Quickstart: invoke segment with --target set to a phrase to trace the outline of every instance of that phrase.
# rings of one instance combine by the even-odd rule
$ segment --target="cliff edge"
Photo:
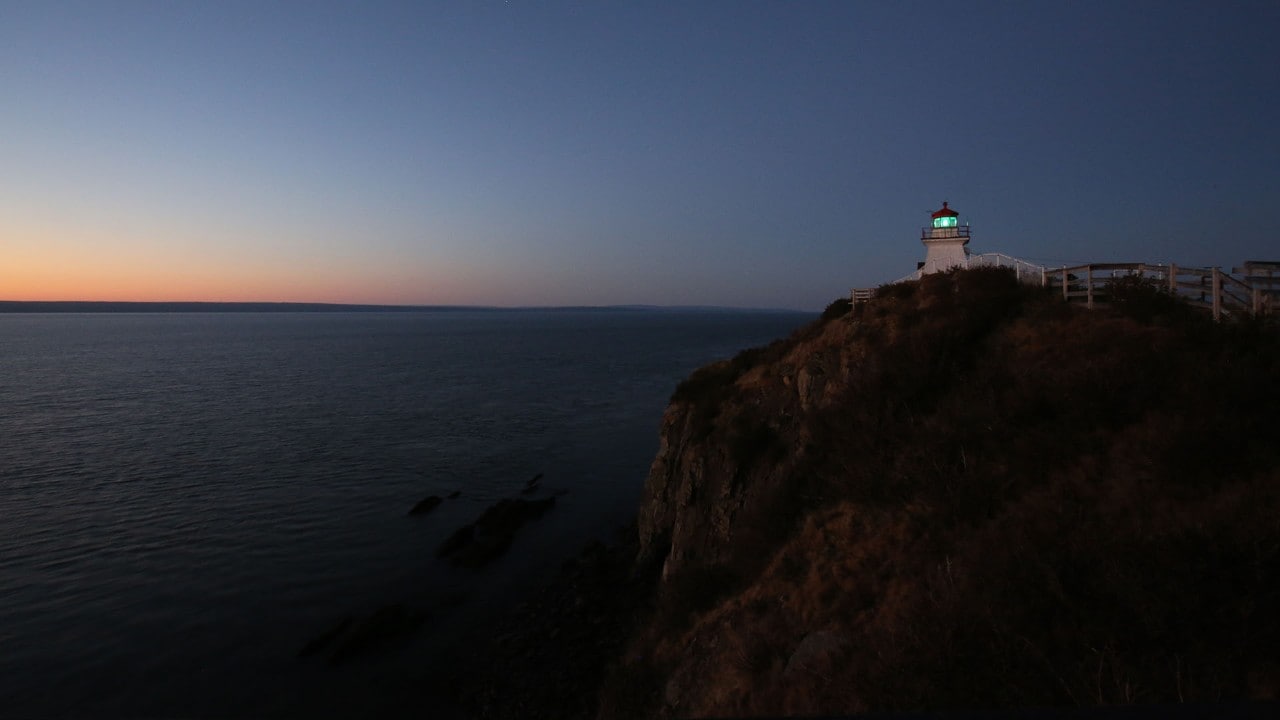
[[[873,303],[853,309],[842,301],[791,337],[699,370],[678,387],[663,419],[660,444],[638,509],[639,567],[653,573],[653,598],[601,692],[600,717],[759,716],[1273,699],[1280,688],[1280,462],[1274,411],[1280,404],[1280,342],[1273,327],[1246,323],[1217,325],[1140,281],[1117,282],[1109,310],[1084,311],[1017,281],[1003,270],[970,270],[882,288]]]

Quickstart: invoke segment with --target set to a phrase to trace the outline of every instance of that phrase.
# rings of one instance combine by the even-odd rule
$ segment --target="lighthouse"
[[[948,203],[944,201],[941,209],[931,214],[931,226],[923,227],[921,240],[926,249],[926,258],[919,268],[920,275],[945,271],[952,268],[966,266],[970,252],[966,247],[970,239],[969,225],[960,225],[958,221],[958,213],[948,207]]]

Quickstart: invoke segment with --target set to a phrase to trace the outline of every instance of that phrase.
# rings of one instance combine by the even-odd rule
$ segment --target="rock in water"
[[[499,557],[510,545],[516,532],[526,523],[542,516],[554,506],[555,497],[539,500],[503,499],[487,509],[477,521],[458,530],[441,544],[437,551],[437,556],[446,559],[452,564],[463,567],[480,567]]]
[[[474,542],[474,530],[475,526],[474,523],[461,527],[456,531],[440,545],[437,551],[437,557],[446,557],[455,554]]]
[[[417,515],[429,513],[442,503],[442,499],[439,496],[431,495],[420,501],[410,510],[408,514],[413,515]]]
[[[334,626],[309,641],[298,653],[298,657],[306,657],[317,653],[323,650],[352,626],[355,619],[353,615],[345,615]]]
[[[327,630],[309,641],[297,654],[300,658],[327,653],[330,664],[341,663],[355,656],[383,649],[407,640],[428,618],[424,612],[398,604],[384,606],[367,617],[359,618],[353,615],[346,615]]]
[[[385,648],[408,639],[426,620],[426,614],[400,604],[392,604],[379,609],[350,628],[342,637],[329,660],[336,665],[354,656]]]

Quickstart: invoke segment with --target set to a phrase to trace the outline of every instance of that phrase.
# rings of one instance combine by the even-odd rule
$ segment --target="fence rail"
[[[852,289],[850,298],[853,305],[856,306],[862,303],[870,302],[874,297],[876,292],[875,288],[866,288],[862,289]]]
[[[1012,269],[1021,282],[1060,290],[1065,302],[1083,302],[1091,309],[1109,301],[1109,283],[1117,278],[1139,276],[1162,284],[1170,293],[1211,312],[1215,320],[1237,313],[1259,315],[1272,313],[1280,304],[1280,262],[1250,261],[1228,273],[1217,267],[1204,268],[1179,266],[1175,264],[1121,263],[1094,263],[1053,269],[1000,253],[968,255],[957,268],[1004,267]],[[875,289],[852,289],[850,297],[854,306],[871,301],[875,295]],[[922,271],[917,271],[894,282],[918,280]]]
[[[1251,277],[1236,277],[1216,267],[1206,268],[1179,266],[1175,264],[1117,263],[1093,263],[1044,271],[1043,286],[1060,289],[1067,302],[1083,300],[1089,308],[1108,301],[1108,283],[1118,277],[1140,276],[1163,284],[1171,294],[1178,296],[1192,305],[1210,310],[1215,320],[1234,313],[1266,314],[1271,312],[1280,293],[1280,282],[1273,287],[1251,281]]]

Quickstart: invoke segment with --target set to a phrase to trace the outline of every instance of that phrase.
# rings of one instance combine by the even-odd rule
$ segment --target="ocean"
[[[609,540],[631,518],[657,443],[660,416],[675,385],[694,368],[785,335],[813,317],[799,312],[620,310],[466,310],[376,313],[0,314],[0,714],[113,717],[214,717],[281,714],[340,715],[398,707],[449,646],[483,631],[484,623],[592,538]],[[439,542],[500,498],[514,497],[539,473],[544,495],[560,494],[554,511],[521,530],[508,554],[479,571],[452,568],[434,557]],[[346,613],[369,613],[393,602],[426,612],[429,621],[405,645],[335,667],[297,652]],[[459,493],[427,516],[406,515],[419,499]]]

